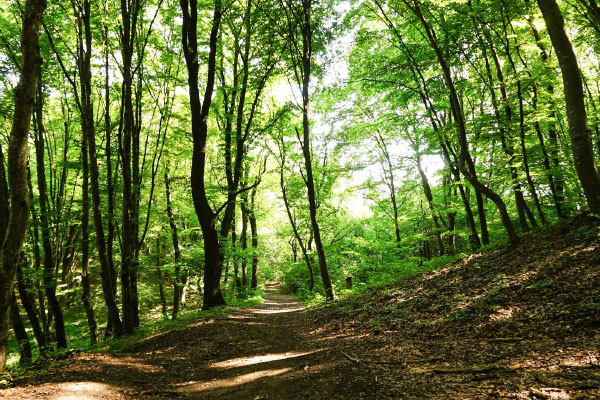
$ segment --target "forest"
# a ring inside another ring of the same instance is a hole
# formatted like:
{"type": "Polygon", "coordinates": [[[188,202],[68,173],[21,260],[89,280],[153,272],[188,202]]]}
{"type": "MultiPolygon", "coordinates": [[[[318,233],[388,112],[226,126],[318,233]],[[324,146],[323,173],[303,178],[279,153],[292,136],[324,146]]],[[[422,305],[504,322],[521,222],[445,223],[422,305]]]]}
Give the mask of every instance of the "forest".
{"type": "MultiPolygon", "coordinates": [[[[0,3],[0,388],[14,386],[7,398],[33,398],[18,385],[48,377],[44,365],[75,365],[79,356],[94,366],[96,375],[113,368],[99,354],[177,347],[184,337],[193,343],[180,356],[204,351],[212,364],[256,353],[246,353],[254,330],[250,325],[232,330],[224,323],[252,311],[257,325],[291,327],[273,346],[304,340],[298,326],[365,330],[371,338],[420,337],[419,346],[432,347],[421,335],[445,335],[447,326],[474,327],[484,313],[487,323],[506,310],[515,332],[489,338],[489,346],[516,342],[523,353],[529,342],[558,346],[520,331],[535,331],[541,322],[564,317],[566,328],[546,338],[580,339],[572,356],[587,359],[577,374],[563,362],[560,377],[501,364],[510,358],[473,362],[456,355],[470,368],[457,368],[451,356],[430,371],[445,389],[457,385],[452,374],[525,374],[533,384],[490,389],[474,383],[447,392],[400,391],[389,347],[384,361],[372,361],[365,343],[357,356],[332,340],[338,358],[354,368],[360,378],[341,378],[343,392],[327,393],[331,375],[319,372],[320,390],[300,379],[295,392],[277,395],[292,367],[231,376],[227,381],[208,367],[194,390],[160,389],[139,371],[144,391],[120,393],[88,384],[80,398],[302,398],[300,392],[314,390],[312,398],[594,398],[600,395],[600,5],[595,0],[2,0],[0,3]],[[434,329],[428,312],[450,325],[434,329]],[[539,304],[520,321],[514,311],[539,304]],[[244,383],[264,380],[268,392],[244,383]],[[370,385],[390,385],[369,396],[370,385]]],[[[315,344],[294,358],[324,351],[315,344]]],[[[112,386],[125,385],[122,371],[112,386]]]]}

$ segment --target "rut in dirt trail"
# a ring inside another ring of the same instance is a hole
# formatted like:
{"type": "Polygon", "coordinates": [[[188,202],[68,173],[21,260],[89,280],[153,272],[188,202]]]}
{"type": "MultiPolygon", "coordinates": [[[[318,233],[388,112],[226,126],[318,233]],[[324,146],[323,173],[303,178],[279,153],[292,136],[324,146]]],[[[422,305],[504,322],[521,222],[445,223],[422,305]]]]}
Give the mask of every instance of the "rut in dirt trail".
{"type": "Polygon", "coordinates": [[[373,398],[373,389],[367,396],[365,387],[344,358],[329,347],[335,338],[322,337],[317,331],[309,332],[310,322],[302,304],[278,286],[268,285],[265,302],[255,308],[236,311],[224,318],[195,324],[178,331],[174,331],[150,338],[123,355],[77,355],[78,361],[51,371],[29,388],[19,387],[0,392],[0,397],[17,398],[72,399],[147,398],[184,398],[256,400],[261,399],[343,399],[373,398]]]}

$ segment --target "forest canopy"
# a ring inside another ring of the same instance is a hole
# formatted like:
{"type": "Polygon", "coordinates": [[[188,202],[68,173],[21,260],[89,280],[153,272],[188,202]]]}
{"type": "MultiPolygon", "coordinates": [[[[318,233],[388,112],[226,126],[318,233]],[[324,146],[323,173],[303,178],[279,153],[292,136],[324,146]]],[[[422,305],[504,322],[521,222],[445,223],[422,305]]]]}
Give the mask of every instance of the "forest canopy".
{"type": "Polygon", "coordinates": [[[0,372],[8,361],[30,362],[33,356],[67,348],[70,342],[93,344],[102,338],[123,336],[161,317],[176,319],[183,311],[209,309],[255,296],[264,283],[278,281],[306,301],[317,302],[426,271],[500,243],[517,244],[524,233],[585,211],[600,214],[600,179],[597,168],[600,157],[600,6],[588,0],[363,0],[353,1],[281,0],[52,0],[7,0],[0,3],[0,234],[2,238],[0,288],[0,372]]]}

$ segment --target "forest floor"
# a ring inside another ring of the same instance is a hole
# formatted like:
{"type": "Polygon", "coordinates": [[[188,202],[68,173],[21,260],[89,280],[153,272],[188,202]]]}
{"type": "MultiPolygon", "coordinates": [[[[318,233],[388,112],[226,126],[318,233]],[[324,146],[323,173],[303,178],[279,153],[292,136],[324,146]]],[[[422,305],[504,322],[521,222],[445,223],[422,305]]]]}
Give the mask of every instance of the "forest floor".
{"type": "Polygon", "coordinates": [[[182,329],[150,337],[121,354],[76,354],[43,371],[32,369],[15,382],[13,387],[0,391],[0,399],[174,399],[183,398],[259,400],[298,399],[600,399],[600,233],[597,220],[587,216],[580,216],[544,230],[525,235],[517,247],[499,247],[429,273],[416,276],[382,288],[371,289],[363,294],[307,311],[294,297],[275,285],[267,287],[265,303],[250,309],[240,309],[225,317],[193,324],[182,329]]]}

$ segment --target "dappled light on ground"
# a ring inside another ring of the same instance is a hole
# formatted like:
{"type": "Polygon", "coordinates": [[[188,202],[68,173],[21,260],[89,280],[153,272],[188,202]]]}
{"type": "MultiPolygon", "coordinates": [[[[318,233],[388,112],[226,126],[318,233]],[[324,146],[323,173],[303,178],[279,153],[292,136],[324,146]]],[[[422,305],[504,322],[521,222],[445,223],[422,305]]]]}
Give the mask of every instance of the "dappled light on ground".
{"type": "Polygon", "coordinates": [[[597,363],[600,358],[600,351],[597,349],[588,349],[560,348],[558,350],[544,354],[540,354],[535,357],[512,363],[510,367],[514,369],[523,368],[537,368],[544,367],[557,369],[558,368],[573,368],[596,369],[600,370],[600,364],[597,363]]]}
{"type": "Polygon", "coordinates": [[[280,369],[276,369],[260,371],[240,375],[225,379],[212,380],[208,382],[189,382],[181,385],[184,391],[190,390],[195,391],[199,391],[232,387],[248,383],[258,379],[276,376],[291,371],[291,368],[282,368],[280,369]]]}
{"type": "Polygon", "coordinates": [[[227,317],[226,320],[252,320],[254,317],[252,315],[238,314],[234,314],[227,317]]]}
{"type": "Polygon", "coordinates": [[[225,369],[258,364],[272,361],[276,361],[299,357],[315,353],[315,352],[321,350],[313,350],[315,351],[301,352],[290,352],[275,354],[269,354],[258,356],[237,358],[211,364],[211,367],[216,368],[220,368],[225,369]]]}
{"type": "Polygon", "coordinates": [[[290,308],[270,309],[264,309],[254,310],[253,313],[256,314],[260,314],[264,315],[271,314],[278,314],[285,313],[296,312],[304,310],[304,307],[296,307],[294,308],[290,308]]]}
{"type": "MultiPolygon", "coordinates": [[[[600,264],[600,244],[596,236],[573,241],[554,233],[566,229],[560,227],[524,238],[520,247],[499,249],[447,266],[436,272],[407,279],[383,288],[370,289],[362,295],[330,303],[308,311],[289,294],[277,287],[266,287],[266,303],[204,323],[195,323],[145,340],[125,355],[82,354],[59,369],[49,369],[39,381],[30,388],[21,387],[20,392],[0,392],[1,399],[22,400],[72,394],[77,387],[64,391],[60,382],[71,383],[75,376],[85,382],[100,379],[127,400],[176,398],[209,400],[282,399],[346,400],[351,399],[600,399],[600,351],[598,329],[600,322],[599,274],[594,266],[600,264]],[[37,396],[35,391],[43,387],[45,396],[37,396]],[[47,382],[56,382],[52,389],[47,382]]],[[[583,220],[566,221],[570,230],[578,229],[583,220]]]]}
{"type": "Polygon", "coordinates": [[[535,389],[535,393],[532,389],[520,391],[521,392],[507,394],[507,397],[517,399],[529,400],[533,398],[534,399],[561,400],[570,400],[574,398],[566,391],[562,389],[558,388],[545,388],[535,389]]]}
{"type": "Polygon", "coordinates": [[[491,315],[490,318],[490,322],[497,322],[510,319],[513,315],[519,311],[519,307],[509,307],[507,308],[501,308],[497,310],[495,310],[495,314],[491,315]]]}
{"type": "Polygon", "coordinates": [[[111,395],[118,395],[113,387],[106,384],[94,382],[73,382],[69,383],[64,383],[59,385],[59,392],[50,398],[53,400],[77,400],[94,399],[107,398],[111,395]]]}

